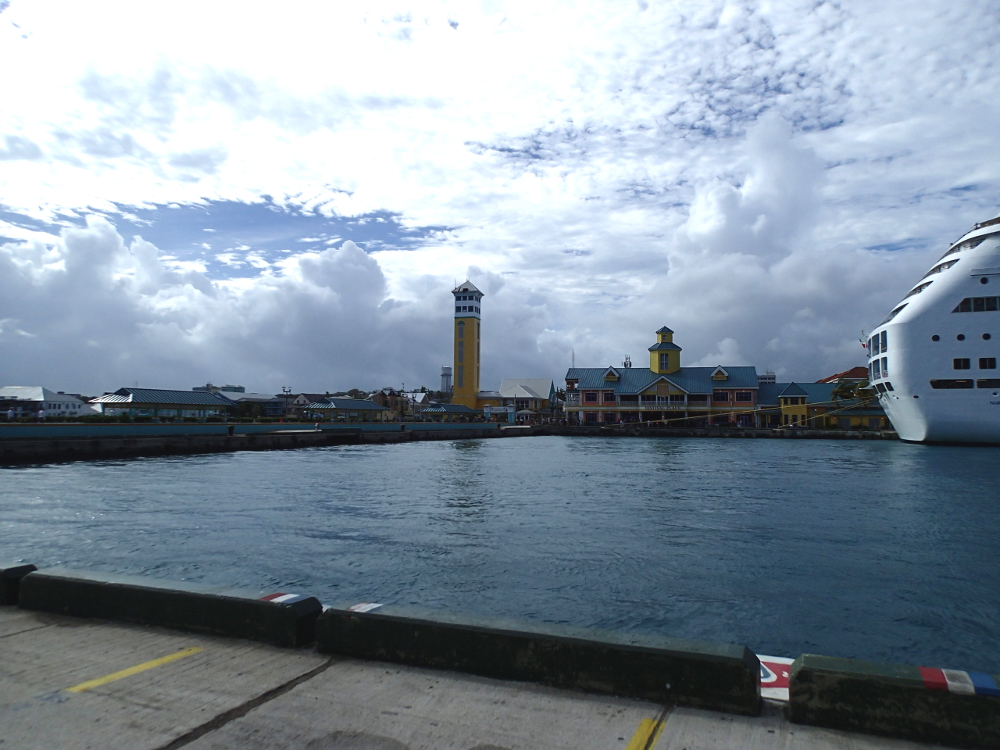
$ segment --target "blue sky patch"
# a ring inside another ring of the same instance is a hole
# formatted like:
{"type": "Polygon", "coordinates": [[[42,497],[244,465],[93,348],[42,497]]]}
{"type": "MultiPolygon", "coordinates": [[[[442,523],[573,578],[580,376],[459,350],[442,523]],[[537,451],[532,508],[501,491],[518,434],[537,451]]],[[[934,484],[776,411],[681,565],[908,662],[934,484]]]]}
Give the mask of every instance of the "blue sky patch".
{"type": "MultiPolygon", "coordinates": [[[[319,212],[281,205],[266,196],[264,201],[253,203],[215,200],[197,204],[171,204],[140,207],[116,204],[117,211],[95,210],[88,212],[106,217],[127,241],[137,235],[157,246],[161,254],[182,262],[198,261],[204,264],[210,277],[223,278],[256,276],[268,265],[289,255],[309,251],[320,251],[350,239],[367,252],[382,250],[408,250],[422,247],[449,228],[441,226],[407,227],[398,213],[379,211],[352,217],[327,216],[319,212]]],[[[86,226],[86,212],[56,214],[53,221],[35,219],[0,206],[0,219],[21,228],[58,235],[63,227],[86,226]]]]}

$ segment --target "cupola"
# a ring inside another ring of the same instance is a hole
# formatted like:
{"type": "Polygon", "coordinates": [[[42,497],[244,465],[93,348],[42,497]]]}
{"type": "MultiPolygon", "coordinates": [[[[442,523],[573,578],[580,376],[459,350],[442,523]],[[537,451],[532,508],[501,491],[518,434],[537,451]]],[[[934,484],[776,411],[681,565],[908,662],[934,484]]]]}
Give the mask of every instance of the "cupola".
{"type": "Polygon", "coordinates": [[[681,347],[673,343],[673,331],[665,326],[656,331],[657,342],[649,348],[650,356],[650,368],[653,373],[660,374],[668,374],[676,372],[680,369],[680,357],[681,347]]]}

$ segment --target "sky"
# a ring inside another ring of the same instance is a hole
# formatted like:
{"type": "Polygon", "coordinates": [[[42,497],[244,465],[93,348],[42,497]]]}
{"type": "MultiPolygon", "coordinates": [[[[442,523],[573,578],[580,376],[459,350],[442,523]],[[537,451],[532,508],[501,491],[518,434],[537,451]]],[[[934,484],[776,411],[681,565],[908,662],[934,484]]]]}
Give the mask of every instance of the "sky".
{"type": "Polygon", "coordinates": [[[659,326],[673,328],[685,365],[754,365],[785,380],[810,381],[864,363],[861,331],[871,331],[958,235],[1000,212],[1000,6],[993,0],[864,1],[406,2],[359,3],[36,2],[0,0],[0,283],[0,385],[34,385],[91,395],[129,386],[188,389],[207,382],[239,384],[260,393],[438,386],[441,365],[452,364],[452,287],[468,278],[483,291],[483,389],[495,389],[506,376],[563,379],[568,366],[644,365],[659,326]]]}

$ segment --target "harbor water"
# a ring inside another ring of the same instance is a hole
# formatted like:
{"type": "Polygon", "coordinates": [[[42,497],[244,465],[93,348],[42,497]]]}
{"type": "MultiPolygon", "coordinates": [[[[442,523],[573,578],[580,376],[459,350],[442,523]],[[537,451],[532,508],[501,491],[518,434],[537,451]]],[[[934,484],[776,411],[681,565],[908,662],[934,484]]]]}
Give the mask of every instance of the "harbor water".
{"type": "Polygon", "coordinates": [[[0,559],[260,590],[311,593],[327,603],[377,602],[744,644],[759,653],[790,656],[812,653],[1000,673],[1000,448],[925,446],[879,441],[531,437],[527,438],[348,446],[0,468],[0,559]]]}

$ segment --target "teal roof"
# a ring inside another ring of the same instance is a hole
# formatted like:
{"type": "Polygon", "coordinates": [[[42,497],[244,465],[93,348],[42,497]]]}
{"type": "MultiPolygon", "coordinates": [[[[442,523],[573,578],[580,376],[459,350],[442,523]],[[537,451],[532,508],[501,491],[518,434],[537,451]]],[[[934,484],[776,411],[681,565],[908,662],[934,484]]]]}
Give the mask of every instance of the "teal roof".
{"type": "Polygon", "coordinates": [[[667,342],[660,342],[648,348],[649,351],[662,351],[666,350],[673,351],[682,351],[681,347],[673,343],[667,342]]]}
{"type": "Polygon", "coordinates": [[[425,408],[422,413],[426,414],[428,413],[467,414],[481,414],[481,411],[472,409],[464,405],[456,404],[439,404],[425,408]]]}
{"type": "MultiPolygon", "coordinates": [[[[779,397],[800,396],[810,396],[807,392],[795,383],[793,382],[787,385],[785,389],[780,392],[779,397]]],[[[826,394],[829,395],[829,389],[826,394]]]]}
{"type": "Polygon", "coordinates": [[[189,391],[154,389],[134,388],[126,387],[92,400],[92,403],[98,403],[112,405],[127,404],[133,407],[143,405],[202,406],[222,408],[234,403],[220,394],[201,391],[189,391]]]}
{"type": "Polygon", "coordinates": [[[389,411],[385,407],[368,400],[363,399],[339,398],[330,397],[323,400],[309,404],[305,409],[314,411],[329,410],[364,411],[389,411]]]}
{"type": "Polygon", "coordinates": [[[711,376],[716,367],[683,367],[673,374],[655,374],[648,368],[615,368],[621,377],[616,381],[605,381],[603,376],[608,368],[572,368],[567,371],[566,381],[578,381],[578,388],[582,390],[612,390],[620,394],[637,394],[662,381],[673,384],[683,392],[699,394],[710,394],[713,390],[723,388],[758,389],[756,368],[752,366],[725,367],[730,376],[726,380],[714,381],[711,376]]]}
{"type": "Polygon", "coordinates": [[[866,406],[862,406],[862,401],[855,399],[835,399],[832,394],[833,389],[838,385],[834,383],[793,383],[785,383],[763,384],[759,387],[757,402],[759,406],[778,406],[780,397],[797,397],[806,396],[806,405],[823,405],[832,409],[845,410],[842,415],[869,416],[884,415],[883,411],[875,401],[866,406]]]}
{"type": "Polygon", "coordinates": [[[655,332],[658,334],[667,333],[671,334],[675,332],[673,331],[666,326],[662,327],[655,332]]]}

